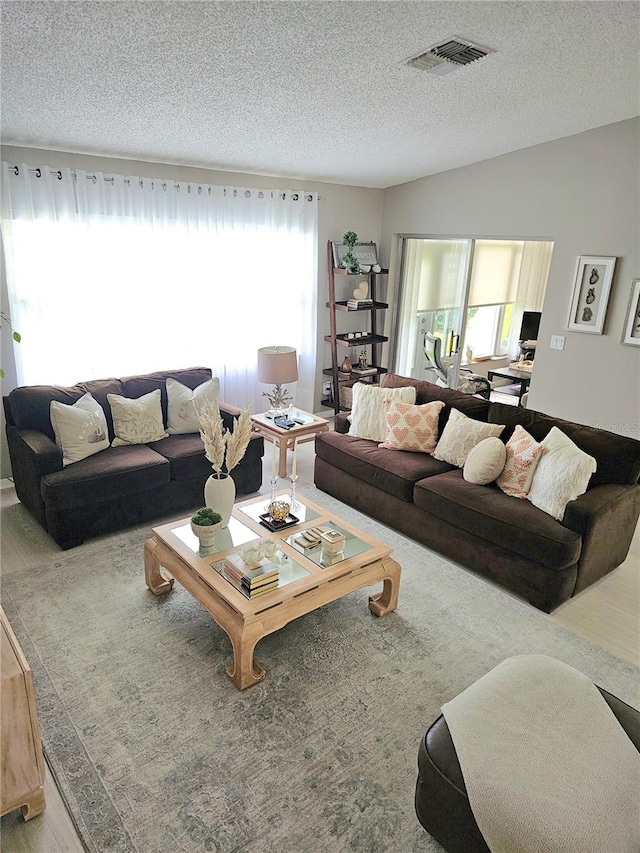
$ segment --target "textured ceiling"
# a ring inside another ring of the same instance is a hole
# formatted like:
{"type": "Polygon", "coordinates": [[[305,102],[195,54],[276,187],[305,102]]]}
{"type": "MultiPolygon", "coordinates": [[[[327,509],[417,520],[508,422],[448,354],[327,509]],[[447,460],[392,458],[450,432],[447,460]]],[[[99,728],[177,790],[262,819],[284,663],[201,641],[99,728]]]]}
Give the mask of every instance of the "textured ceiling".
{"type": "Polygon", "coordinates": [[[15,1],[2,3],[2,137],[9,144],[383,188],[624,119],[640,114],[640,2],[542,2],[447,2],[244,2],[15,1]],[[478,42],[496,52],[443,78],[402,66],[401,62],[452,35],[478,42]]]}

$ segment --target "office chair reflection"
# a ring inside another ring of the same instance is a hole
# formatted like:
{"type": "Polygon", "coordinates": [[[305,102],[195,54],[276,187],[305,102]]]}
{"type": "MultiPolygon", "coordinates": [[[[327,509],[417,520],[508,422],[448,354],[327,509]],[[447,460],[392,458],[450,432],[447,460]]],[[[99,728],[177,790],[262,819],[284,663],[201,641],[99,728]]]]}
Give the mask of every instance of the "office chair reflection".
{"type": "MultiPolygon", "coordinates": [[[[441,359],[441,339],[426,331],[424,339],[424,352],[430,369],[435,372],[438,379],[436,384],[449,388],[451,365],[446,365],[441,359]]],[[[475,394],[488,399],[491,391],[491,384],[487,378],[474,373],[467,368],[460,368],[457,386],[457,390],[463,393],[475,394]]]]}

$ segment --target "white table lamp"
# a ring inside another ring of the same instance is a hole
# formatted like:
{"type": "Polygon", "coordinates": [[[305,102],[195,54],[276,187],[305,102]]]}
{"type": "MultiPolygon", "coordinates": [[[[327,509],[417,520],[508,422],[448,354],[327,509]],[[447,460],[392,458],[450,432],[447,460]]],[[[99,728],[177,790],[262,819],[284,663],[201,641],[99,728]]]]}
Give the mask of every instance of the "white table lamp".
{"type": "Polygon", "coordinates": [[[273,392],[263,392],[262,396],[266,396],[270,404],[270,413],[279,414],[286,411],[293,399],[282,386],[286,384],[296,382],[298,378],[297,358],[296,349],[288,346],[271,346],[258,349],[258,381],[265,384],[274,384],[273,392]]]}

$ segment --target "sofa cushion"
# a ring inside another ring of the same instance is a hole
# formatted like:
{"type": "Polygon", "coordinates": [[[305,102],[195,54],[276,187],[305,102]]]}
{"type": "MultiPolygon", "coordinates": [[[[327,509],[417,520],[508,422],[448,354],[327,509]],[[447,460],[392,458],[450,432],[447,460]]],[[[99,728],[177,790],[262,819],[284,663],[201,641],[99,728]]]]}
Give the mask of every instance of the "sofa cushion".
{"type": "Polygon", "coordinates": [[[553,427],[549,433],[541,443],[545,451],[535,471],[527,498],[533,504],[551,515],[558,520],[562,521],[567,504],[586,492],[590,478],[596,469],[596,462],[594,458],[580,449],[557,427],[553,427]]]}
{"type": "Polygon", "coordinates": [[[564,527],[549,515],[531,504],[506,495],[493,484],[484,486],[465,482],[461,470],[456,470],[424,479],[416,483],[414,494],[414,503],[431,514],[475,536],[528,559],[533,559],[553,570],[559,571],[575,564],[579,560],[582,540],[579,534],[564,527]]]}
{"type": "Polygon", "coordinates": [[[317,435],[315,447],[317,456],[363,482],[410,503],[412,501],[414,482],[452,469],[447,463],[438,461],[428,454],[424,454],[379,448],[376,442],[331,431],[317,435]]]}
{"type": "Polygon", "coordinates": [[[499,437],[489,437],[482,440],[471,449],[466,459],[463,470],[463,476],[466,481],[480,485],[485,485],[494,481],[501,473],[504,467],[506,459],[506,449],[499,437]]]}
{"type": "Polygon", "coordinates": [[[526,498],[530,488],[536,468],[542,455],[545,451],[545,447],[534,440],[530,434],[519,425],[517,425],[505,446],[506,461],[503,470],[497,479],[497,485],[505,494],[522,499],[526,498]]]}
{"type": "Polygon", "coordinates": [[[74,386],[64,387],[51,385],[23,386],[13,389],[8,396],[8,403],[14,425],[21,429],[33,429],[43,433],[55,442],[55,437],[50,418],[50,402],[55,401],[68,405],[73,405],[88,391],[102,407],[105,412],[110,437],[113,436],[110,408],[106,400],[107,393],[122,394],[122,385],[118,379],[107,379],[80,383],[74,386]]]}
{"type": "Polygon", "coordinates": [[[353,401],[349,434],[359,438],[383,442],[386,434],[386,409],[383,404],[387,399],[411,404],[415,402],[415,389],[411,387],[384,388],[378,385],[362,382],[356,382],[353,387],[353,401]]]}
{"type": "Polygon", "coordinates": [[[167,436],[164,426],[161,405],[161,391],[157,389],[135,399],[109,394],[108,400],[111,407],[115,434],[112,446],[144,444],[159,440],[167,436]]]}
{"type": "Polygon", "coordinates": [[[119,393],[126,397],[137,398],[156,389],[161,390],[161,401],[164,423],[167,424],[168,410],[166,383],[166,379],[170,377],[177,380],[192,390],[212,377],[212,372],[210,368],[202,367],[194,367],[180,370],[162,371],[142,375],[125,377],[121,379],[123,391],[119,393]]]}
{"type": "Polygon", "coordinates": [[[449,388],[442,387],[430,382],[406,377],[392,373],[384,375],[381,385],[385,387],[415,386],[416,390],[416,398],[415,403],[418,405],[438,400],[444,401],[445,406],[440,413],[439,422],[439,432],[442,433],[453,407],[475,420],[487,422],[489,409],[489,401],[471,394],[465,394],[449,388]]]}
{"type": "Polygon", "coordinates": [[[109,447],[108,429],[104,412],[102,408],[88,391],[71,406],[55,401],[50,402],[50,415],[56,443],[63,451],[63,466],[74,463],[97,453],[109,447]]]}
{"type": "Polygon", "coordinates": [[[565,434],[582,450],[596,459],[597,469],[590,481],[589,487],[605,483],[636,484],[640,478],[640,441],[631,437],[621,436],[603,429],[578,424],[557,418],[532,410],[500,403],[492,403],[489,410],[489,420],[493,423],[504,423],[506,427],[503,438],[509,438],[516,424],[521,424],[538,443],[545,438],[553,426],[557,426],[565,434]]]}
{"type": "Polygon", "coordinates": [[[212,468],[204,453],[204,446],[199,434],[188,433],[190,434],[171,435],[159,441],[150,443],[149,447],[168,460],[170,464],[170,477],[171,481],[188,480],[198,477],[202,480],[203,486],[206,480],[212,473],[212,468]]]}
{"type": "Polygon", "coordinates": [[[475,446],[488,437],[498,437],[504,428],[504,426],[477,421],[468,417],[457,409],[452,409],[449,419],[433,453],[434,458],[444,461],[461,468],[463,467],[470,452],[475,446]]]}
{"type": "Polygon", "coordinates": [[[203,402],[207,399],[217,410],[219,405],[219,378],[213,378],[202,383],[194,389],[190,388],[172,377],[167,377],[166,382],[166,388],[168,401],[167,424],[168,435],[195,433],[199,434],[200,428],[198,417],[198,411],[203,402]]]}
{"type": "Polygon", "coordinates": [[[384,441],[380,446],[384,448],[415,452],[432,453],[435,448],[438,437],[439,413],[445,404],[441,401],[435,401],[418,406],[404,403],[397,401],[385,400],[383,404],[385,410],[386,432],[384,441]]]}
{"type": "MultiPolygon", "coordinates": [[[[170,466],[167,460],[145,445],[110,447],[100,453],[77,462],[61,471],[46,475],[41,480],[41,491],[43,499],[48,508],[59,511],[102,502],[149,490],[168,483],[170,478],[170,466]]],[[[154,500],[151,493],[149,500],[154,500]]]]}

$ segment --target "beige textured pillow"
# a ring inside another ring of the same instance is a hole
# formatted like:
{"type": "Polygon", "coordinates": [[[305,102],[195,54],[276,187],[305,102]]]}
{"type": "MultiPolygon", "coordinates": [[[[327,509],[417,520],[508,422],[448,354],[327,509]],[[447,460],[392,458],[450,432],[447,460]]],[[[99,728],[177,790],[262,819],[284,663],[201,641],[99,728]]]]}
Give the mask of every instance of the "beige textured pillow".
{"type": "Polygon", "coordinates": [[[597,464],[595,459],[580,449],[558,427],[553,427],[541,443],[546,449],[537,466],[527,498],[536,506],[558,520],[562,521],[567,503],[575,499],[586,491],[591,476],[596,470],[597,464]]]}
{"type": "Polygon", "coordinates": [[[449,418],[433,454],[434,458],[446,462],[462,469],[469,453],[473,447],[486,438],[491,437],[498,437],[504,429],[505,425],[490,424],[469,418],[457,409],[452,408],[449,418]]]}
{"type": "Polygon", "coordinates": [[[192,390],[177,380],[170,377],[166,380],[167,399],[168,403],[167,433],[172,434],[199,433],[198,411],[204,401],[209,400],[217,409],[219,398],[219,378],[213,378],[201,384],[192,390]]]}
{"type": "Polygon", "coordinates": [[[444,407],[445,403],[441,401],[435,401],[421,405],[414,405],[385,399],[383,403],[386,413],[386,433],[384,441],[380,446],[384,448],[416,452],[432,453],[435,448],[438,436],[438,423],[440,410],[444,407]]]}
{"type": "Polygon", "coordinates": [[[516,425],[512,436],[506,444],[506,462],[503,470],[497,480],[498,487],[508,495],[523,499],[527,497],[538,464],[542,455],[546,449],[542,444],[537,443],[529,433],[520,425],[516,425]]]}
{"type": "Polygon", "coordinates": [[[473,447],[468,454],[463,468],[463,478],[470,483],[485,485],[494,481],[500,474],[504,467],[506,459],[506,449],[499,437],[488,437],[473,447]]]}
{"type": "Polygon", "coordinates": [[[113,420],[115,437],[111,446],[142,444],[160,440],[168,435],[164,428],[161,405],[161,393],[159,388],[147,394],[135,399],[126,398],[119,395],[107,394],[107,398],[111,408],[113,420]]]}
{"type": "Polygon", "coordinates": [[[63,455],[63,467],[95,454],[109,447],[108,431],[104,410],[88,391],[71,406],[57,401],[50,401],[50,417],[55,436],[56,444],[61,448],[63,455]]]}
{"type": "Polygon", "coordinates": [[[386,433],[386,412],[383,406],[383,400],[389,400],[413,404],[416,397],[416,388],[412,386],[396,388],[387,388],[358,381],[352,388],[353,394],[352,401],[351,420],[349,435],[378,442],[384,442],[386,433]]]}

